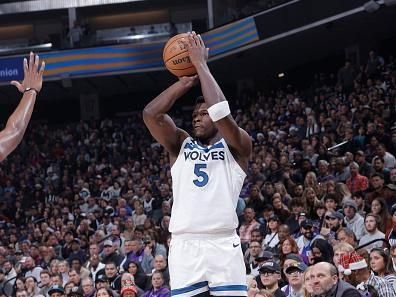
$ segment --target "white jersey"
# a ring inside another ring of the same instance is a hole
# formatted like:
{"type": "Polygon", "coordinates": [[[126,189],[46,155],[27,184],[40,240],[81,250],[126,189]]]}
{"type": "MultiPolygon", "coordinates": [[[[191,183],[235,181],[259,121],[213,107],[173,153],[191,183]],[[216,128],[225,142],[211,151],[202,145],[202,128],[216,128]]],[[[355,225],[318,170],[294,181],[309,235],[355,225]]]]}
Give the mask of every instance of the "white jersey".
{"type": "Polygon", "coordinates": [[[198,234],[229,233],[234,232],[238,225],[238,219],[236,213],[236,208],[239,196],[246,174],[233,157],[224,139],[222,139],[210,146],[206,147],[200,146],[193,138],[189,137],[184,140],[178,156],[171,170],[173,189],[173,203],[169,231],[173,234],[193,233],[198,234]]]}

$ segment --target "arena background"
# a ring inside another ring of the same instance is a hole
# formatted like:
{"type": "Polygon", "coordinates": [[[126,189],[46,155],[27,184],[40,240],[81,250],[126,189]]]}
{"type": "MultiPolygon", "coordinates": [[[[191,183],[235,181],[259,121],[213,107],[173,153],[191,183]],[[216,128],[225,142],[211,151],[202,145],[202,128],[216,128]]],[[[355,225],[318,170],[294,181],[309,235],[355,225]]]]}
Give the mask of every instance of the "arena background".
{"type": "MultiPolygon", "coordinates": [[[[237,45],[210,59],[210,67],[231,102],[243,88],[267,91],[290,84],[303,90],[312,81],[314,74],[319,72],[336,73],[347,57],[358,65],[365,62],[369,50],[373,49],[385,56],[395,51],[396,43],[396,26],[393,18],[396,11],[393,1],[372,1],[356,0],[346,1],[314,0],[292,1],[221,1],[217,0],[201,1],[149,1],[86,1],[101,3],[122,2],[126,3],[67,8],[67,1],[59,1],[59,9],[50,9],[50,1],[3,1],[0,5],[0,48],[1,60],[24,54],[50,42],[53,46],[37,51],[43,55],[61,51],[70,51],[70,40],[66,34],[68,26],[75,19],[89,28],[89,36],[85,36],[79,48],[92,48],[114,44],[164,44],[169,36],[165,34],[133,40],[122,40],[127,28],[134,26],[144,34],[152,24],[159,31],[168,29],[171,21],[182,28],[189,28],[202,33],[232,25],[239,26],[236,19],[251,20],[257,31],[258,39],[247,44],[237,45]],[[110,37],[104,42],[99,39],[101,32],[110,37]],[[278,73],[285,73],[284,78],[278,78],[278,73]]],[[[145,103],[176,79],[161,64],[149,71],[139,70],[132,74],[126,71],[89,77],[83,74],[76,78],[66,73],[46,82],[35,109],[33,120],[56,122],[76,121],[91,116],[81,112],[81,97],[95,98],[96,118],[112,116],[124,111],[141,110],[145,103]]],[[[7,85],[7,79],[2,77],[0,91],[0,115],[4,121],[20,99],[13,87],[7,85]]]]}

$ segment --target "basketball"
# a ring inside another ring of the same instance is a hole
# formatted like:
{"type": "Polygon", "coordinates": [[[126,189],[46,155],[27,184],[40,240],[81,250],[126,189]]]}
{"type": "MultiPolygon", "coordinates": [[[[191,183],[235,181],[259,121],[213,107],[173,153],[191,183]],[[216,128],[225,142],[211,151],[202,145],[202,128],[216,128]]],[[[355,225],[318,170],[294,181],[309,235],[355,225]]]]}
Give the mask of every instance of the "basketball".
{"type": "Polygon", "coordinates": [[[173,74],[179,77],[186,76],[190,76],[196,74],[196,69],[190,61],[187,48],[185,44],[187,41],[187,33],[181,33],[169,39],[164,48],[163,53],[163,60],[167,69],[173,74]]]}

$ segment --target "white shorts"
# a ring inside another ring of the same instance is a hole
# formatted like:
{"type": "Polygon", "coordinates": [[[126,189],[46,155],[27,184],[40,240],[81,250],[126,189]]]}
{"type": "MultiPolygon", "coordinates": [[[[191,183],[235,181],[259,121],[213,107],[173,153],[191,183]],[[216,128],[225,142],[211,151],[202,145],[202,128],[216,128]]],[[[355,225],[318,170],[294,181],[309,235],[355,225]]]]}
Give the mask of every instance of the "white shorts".
{"type": "Polygon", "coordinates": [[[236,233],[224,236],[216,235],[172,235],[172,239],[170,244],[169,261],[169,267],[171,291],[171,296],[184,297],[192,296],[209,291],[210,295],[217,296],[247,296],[246,273],[246,269],[241,248],[241,244],[239,236],[236,233]]]}

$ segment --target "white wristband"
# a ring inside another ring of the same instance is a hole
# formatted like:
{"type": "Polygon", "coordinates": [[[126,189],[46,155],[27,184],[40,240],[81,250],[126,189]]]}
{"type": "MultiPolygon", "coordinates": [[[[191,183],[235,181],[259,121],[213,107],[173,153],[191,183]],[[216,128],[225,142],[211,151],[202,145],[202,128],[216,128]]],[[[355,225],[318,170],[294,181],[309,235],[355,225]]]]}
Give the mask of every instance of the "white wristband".
{"type": "Polygon", "coordinates": [[[215,122],[221,119],[222,119],[230,114],[230,108],[227,100],[215,104],[209,107],[207,110],[212,121],[215,122]]]}

